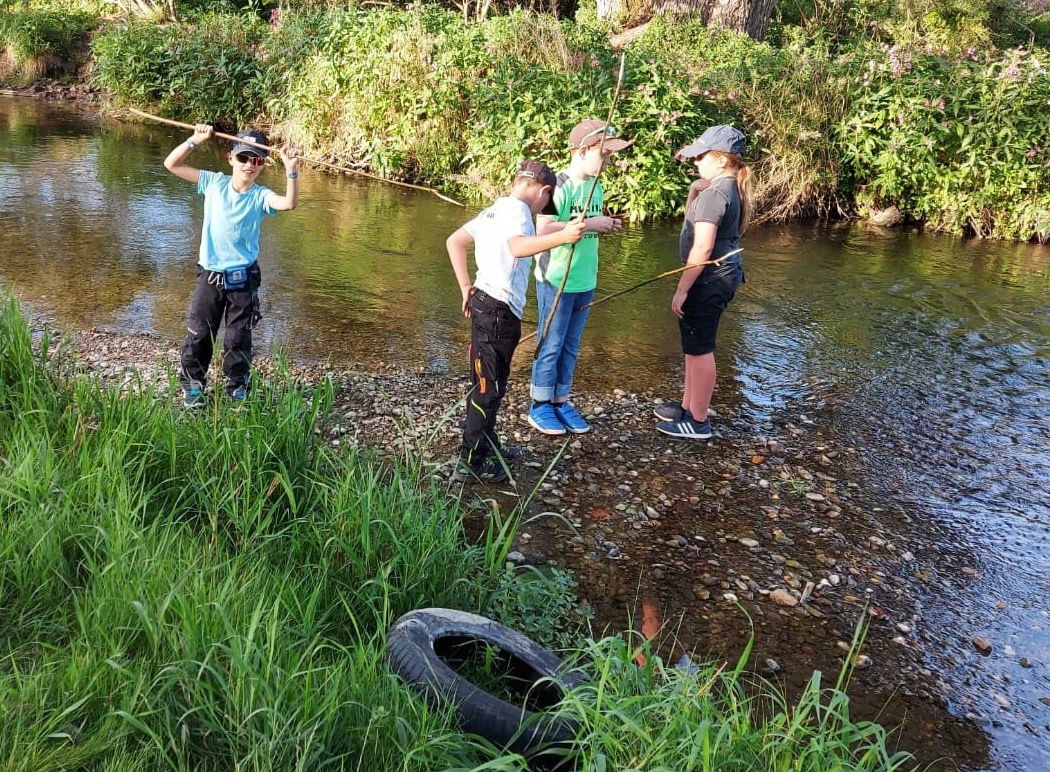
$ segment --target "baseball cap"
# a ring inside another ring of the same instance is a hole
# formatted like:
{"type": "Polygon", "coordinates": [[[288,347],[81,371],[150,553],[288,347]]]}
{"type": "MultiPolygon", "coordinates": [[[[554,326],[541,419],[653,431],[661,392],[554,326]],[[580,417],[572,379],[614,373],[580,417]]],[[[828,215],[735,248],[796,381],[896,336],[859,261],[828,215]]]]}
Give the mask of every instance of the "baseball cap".
{"type": "Polygon", "coordinates": [[[557,179],[555,174],[548,165],[540,161],[531,159],[521,162],[515,175],[515,180],[522,178],[533,180],[540,184],[551,188],[551,196],[541,214],[556,215],[557,211],[554,205],[553,192],[557,185],[557,179]]]}
{"type": "Polygon", "coordinates": [[[746,139],[743,133],[734,127],[726,125],[717,125],[709,128],[698,138],[678,151],[676,157],[680,159],[689,159],[696,158],[711,150],[742,155],[746,152],[746,139]]]}
{"type": "Polygon", "coordinates": [[[569,145],[572,151],[597,145],[602,141],[603,136],[605,137],[603,149],[610,152],[617,152],[631,146],[635,142],[616,137],[617,130],[604,121],[594,119],[586,119],[579,122],[571,131],[569,135],[569,145]]]}
{"type": "MultiPolygon", "coordinates": [[[[243,142],[231,142],[230,153],[234,155],[241,153],[250,153],[266,159],[270,153],[268,151],[243,142]]],[[[269,142],[265,135],[258,131],[253,129],[248,129],[237,133],[235,136],[239,139],[246,139],[258,144],[269,145],[269,142]]]]}

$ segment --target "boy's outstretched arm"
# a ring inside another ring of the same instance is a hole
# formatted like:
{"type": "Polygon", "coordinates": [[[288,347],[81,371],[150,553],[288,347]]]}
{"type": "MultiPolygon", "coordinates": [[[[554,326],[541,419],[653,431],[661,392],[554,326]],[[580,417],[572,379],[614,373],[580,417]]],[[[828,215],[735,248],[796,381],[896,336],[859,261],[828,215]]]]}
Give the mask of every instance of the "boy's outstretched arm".
{"type": "Polygon", "coordinates": [[[183,180],[196,184],[199,180],[200,170],[186,164],[185,161],[196,146],[208,141],[211,137],[213,132],[213,127],[206,124],[197,124],[192,137],[187,141],[175,147],[169,154],[164,161],[165,168],[183,180]]]}
{"type": "MultiPolygon", "coordinates": [[[[584,219],[585,231],[606,234],[617,232],[622,228],[622,219],[605,216],[597,216],[584,219]]],[[[556,220],[552,217],[540,216],[537,220],[537,235],[544,235],[559,231],[568,223],[556,220]]]]}
{"type": "Polygon", "coordinates": [[[472,283],[469,276],[467,249],[474,242],[474,238],[464,226],[459,228],[446,239],[446,246],[455,275],[461,291],[462,298],[461,311],[465,317],[470,318],[468,304],[472,283]]]}
{"type": "Polygon", "coordinates": [[[553,232],[532,236],[514,236],[508,240],[508,247],[511,253],[517,258],[529,257],[549,250],[560,245],[578,242],[588,229],[586,221],[574,221],[559,223],[562,227],[553,232]]]}
{"type": "Polygon", "coordinates": [[[297,150],[281,146],[280,152],[281,160],[284,165],[287,179],[286,192],[283,197],[273,193],[268,196],[267,203],[270,208],[279,211],[286,211],[295,209],[298,203],[299,195],[298,173],[299,155],[297,150]]]}

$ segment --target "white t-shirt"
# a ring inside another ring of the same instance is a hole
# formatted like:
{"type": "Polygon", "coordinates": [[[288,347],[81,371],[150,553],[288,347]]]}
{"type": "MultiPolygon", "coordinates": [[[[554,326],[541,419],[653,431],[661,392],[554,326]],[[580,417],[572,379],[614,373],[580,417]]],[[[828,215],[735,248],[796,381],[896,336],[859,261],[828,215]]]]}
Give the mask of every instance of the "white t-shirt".
{"type": "Polygon", "coordinates": [[[532,265],[532,258],[517,258],[510,252],[508,241],[515,236],[535,236],[535,226],[530,208],[526,203],[513,196],[505,196],[500,198],[464,226],[474,239],[477,271],[474,286],[490,296],[507,304],[519,319],[523,316],[526,289],[532,265]]]}

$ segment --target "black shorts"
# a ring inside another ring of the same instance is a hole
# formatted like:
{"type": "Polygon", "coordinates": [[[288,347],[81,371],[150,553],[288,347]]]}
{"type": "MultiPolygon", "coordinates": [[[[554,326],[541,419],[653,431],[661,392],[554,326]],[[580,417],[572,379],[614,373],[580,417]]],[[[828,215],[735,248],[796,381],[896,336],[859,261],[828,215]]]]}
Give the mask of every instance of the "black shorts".
{"type": "Polygon", "coordinates": [[[745,277],[741,263],[722,266],[712,266],[705,268],[690,289],[683,307],[683,316],[679,321],[683,353],[687,355],[700,355],[713,352],[716,345],[716,336],[721,316],[745,277]]]}

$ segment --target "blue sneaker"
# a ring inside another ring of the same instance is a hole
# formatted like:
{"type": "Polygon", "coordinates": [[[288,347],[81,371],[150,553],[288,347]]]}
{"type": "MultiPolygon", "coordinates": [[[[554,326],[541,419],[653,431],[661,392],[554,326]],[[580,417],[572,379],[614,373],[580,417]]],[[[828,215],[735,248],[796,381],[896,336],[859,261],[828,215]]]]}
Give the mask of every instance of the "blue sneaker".
{"type": "Polygon", "coordinates": [[[242,384],[228,390],[228,396],[232,402],[238,405],[242,405],[247,400],[248,394],[248,388],[246,384],[242,384]]]}
{"type": "Polygon", "coordinates": [[[576,434],[582,434],[590,431],[591,427],[574,407],[568,402],[558,404],[554,405],[554,412],[557,417],[569,432],[576,434]]]}
{"type": "Polygon", "coordinates": [[[552,404],[548,403],[545,403],[531,407],[529,412],[528,421],[531,426],[542,433],[549,435],[564,435],[566,432],[566,427],[558,417],[552,404]]]}
{"type": "Polygon", "coordinates": [[[192,381],[188,387],[183,389],[183,405],[187,408],[199,408],[205,406],[205,398],[202,384],[196,381],[192,381]]]}
{"type": "Polygon", "coordinates": [[[698,422],[693,420],[687,412],[680,421],[665,421],[657,424],[656,429],[662,433],[675,437],[693,439],[710,439],[713,434],[709,421],[698,422]]]}

